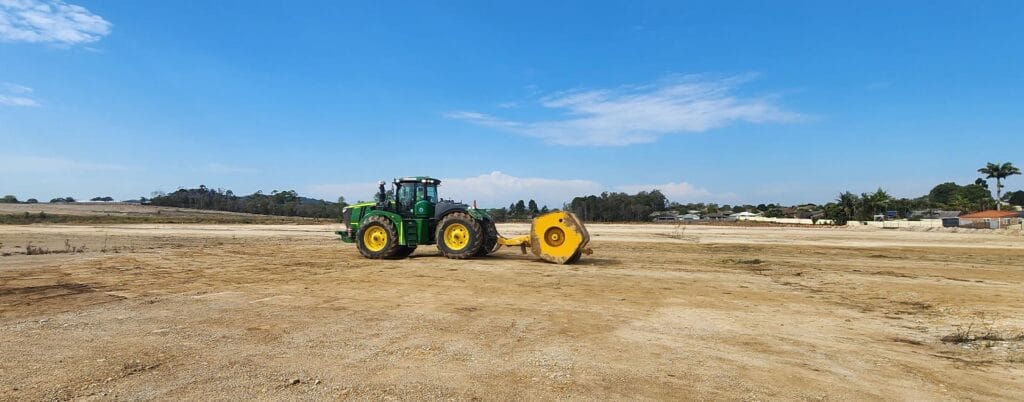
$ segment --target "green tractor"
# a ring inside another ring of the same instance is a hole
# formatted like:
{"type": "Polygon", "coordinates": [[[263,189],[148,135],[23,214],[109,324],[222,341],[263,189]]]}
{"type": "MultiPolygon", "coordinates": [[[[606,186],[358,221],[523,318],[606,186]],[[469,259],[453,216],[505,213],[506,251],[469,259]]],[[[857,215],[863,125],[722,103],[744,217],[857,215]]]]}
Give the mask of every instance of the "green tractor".
{"type": "Polygon", "coordinates": [[[581,254],[590,254],[588,232],[572,213],[558,211],[539,216],[532,222],[530,235],[511,238],[504,238],[498,234],[494,221],[486,211],[458,202],[439,198],[437,189],[441,181],[433,178],[418,176],[393,179],[393,191],[386,191],[384,181],[379,182],[379,190],[375,201],[347,206],[342,210],[342,219],[345,229],[336,232],[344,243],[355,243],[362,256],[376,259],[408,257],[419,245],[436,244],[441,253],[448,258],[460,259],[485,256],[503,246],[520,246],[525,254],[527,248],[543,259],[557,263],[569,263],[577,261],[581,254]]]}

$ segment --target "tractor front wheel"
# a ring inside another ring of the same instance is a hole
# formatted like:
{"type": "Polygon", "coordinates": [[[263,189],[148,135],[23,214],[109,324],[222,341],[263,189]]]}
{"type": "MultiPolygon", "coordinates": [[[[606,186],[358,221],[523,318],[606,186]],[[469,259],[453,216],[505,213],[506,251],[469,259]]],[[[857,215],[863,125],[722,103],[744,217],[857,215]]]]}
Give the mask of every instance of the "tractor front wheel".
{"type": "MultiPolygon", "coordinates": [[[[361,225],[356,235],[356,239],[357,247],[362,255],[368,258],[379,259],[392,258],[399,257],[399,253],[406,247],[399,245],[398,233],[393,222],[388,218],[380,216],[371,216],[361,225]]],[[[400,256],[404,257],[409,254],[400,256]]]]}
{"type": "Polygon", "coordinates": [[[444,217],[438,226],[435,235],[437,246],[443,255],[449,258],[462,259],[474,256],[483,247],[485,235],[484,231],[479,222],[468,214],[461,212],[454,212],[444,217]]]}

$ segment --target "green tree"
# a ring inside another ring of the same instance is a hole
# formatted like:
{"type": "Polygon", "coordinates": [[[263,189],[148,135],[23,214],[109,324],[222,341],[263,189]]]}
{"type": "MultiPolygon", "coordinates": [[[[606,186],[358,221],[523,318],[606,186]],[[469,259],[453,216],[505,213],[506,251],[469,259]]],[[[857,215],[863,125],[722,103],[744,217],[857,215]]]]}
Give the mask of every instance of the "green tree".
{"type": "Polygon", "coordinates": [[[992,208],[993,200],[991,196],[991,192],[987,189],[981,186],[973,184],[960,187],[956,193],[963,199],[958,201],[963,203],[955,209],[973,212],[992,208]]]}
{"type": "Polygon", "coordinates": [[[530,217],[538,216],[537,215],[541,212],[539,211],[537,203],[532,198],[528,203],[528,212],[530,217]]]}
{"type": "Polygon", "coordinates": [[[1024,191],[1019,190],[1014,192],[1009,192],[1004,196],[1003,200],[1011,205],[1024,206],[1024,191]]]}
{"type": "MultiPolygon", "coordinates": [[[[844,192],[839,194],[837,200],[838,211],[841,212],[841,219],[844,223],[849,220],[855,217],[858,200],[858,196],[848,191],[844,192]]],[[[836,220],[836,217],[830,217],[829,219],[836,220]]]]}
{"type": "Polygon", "coordinates": [[[832,221],[834,225],[846,225],[850,219],[851,216],[848,211],[844,209],[840,203],[830,203],[824,206],[824,217],[832,221]]]}
{"type": "Polygon", "coordinates": [[[870,218],[879,213],[887,211],[890,202],[893,198],[884,190],[880,188],[873,193],[861,195],[865,200],[864,204],[868,207],[866,212],[870,218]]]}
{"type": "Polygon", "coordinates": [[[953,195],[947,204],[954,209],[964,211],[971,211],[977,208],[972,208],[972,204],[963,194],[958,192],[953,195]]]}
{"type": "Polygon", "coordinates": [[[17,203],[19,202],[15,195],[5,195],[4,197],[0,198],[0,203],[17,203]]]}
{"type": "Polygon", "coordinates": [[[952,182],[946,182],[933,187],[928,196],[929,201],[934,204],[945,205],[949,205],[952,197],[960,190],[960,186],[952,182]]]}
{"type": "MultiPolygon", "coordinates": [[[[1010,162],[1002,163],[993,163],[989,162],[985,167],[978,169],[978,172],[986,175],[986,179],[995,178],[997,183],[996,188],[996,200],[1001,200],[1003,186],[1002,181],[1008,177],[1013,175],[1017,175],[1021,174],[1020,169],[1014,166],[1010,162]]],[[[997,210],[1001,209],[1001,202],[996,203],[997,210]]]]}
{"type": "Polygon", "coordinates": [[[38,200],[34,198],[30,198],[26,200],[27,205],[28,204],[34,204],[38,203],[38,200]]]}
{"type": "Polygon", "coordinates": [[[522,200],[518,200],[514,205],[514,209],[512,210],[512,214],[513,218],[518,219],[525,219],[527,216],[527,210],[526,203],[522,200]]]}

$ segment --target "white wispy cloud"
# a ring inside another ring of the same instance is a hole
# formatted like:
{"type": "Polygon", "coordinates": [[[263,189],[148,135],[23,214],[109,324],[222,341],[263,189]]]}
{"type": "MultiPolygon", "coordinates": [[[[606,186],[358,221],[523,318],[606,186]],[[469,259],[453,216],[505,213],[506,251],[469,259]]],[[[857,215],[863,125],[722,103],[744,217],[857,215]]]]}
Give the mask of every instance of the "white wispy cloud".
{"type": "MultiPolygon", "coordinates": [[[[661,184],[644,184],[613,186],[607,186],[595,181],[582,179],[568,179],[533,177],[519,177],[498,171],[467,177],[441,178],[442,184],[439,192],[443,198],[459,200],[468,203],[476,200],[481,207],[499,207],[520,199],[526,200],[533,199],[542,205],[553,207],[561,207],[562,203],[571,201],[573,197],[587,195],[598,195],[605,191],[614,191],[634,194],[641,191],[661,190],[670,200],[683,202],[717,200],[723,197],[706,190],[685,182],[672,182],[661,184]]],[[[348,202],[372,200],[377,187],[375,182],[359,183],[323,184],[308,186],[308,192],[317,197],[328,199],[335,199],[339,196],[345,196],[348,202]]]]}
{"type": "Polygon", "coordinates": [[[12,173],[71,173],[85,171],[122,171],[129,170],[129,167],[118,164],[76,161],[68,158],[58,157],[31,156],[19,155],[0,155],[0,171],[12,173]]]}
{"type": "Polygon", "coordinates": [[[57,0],[0,0],[0,40],[15,42],[44,43],[52,43],[70,45],[82,44],[94,42],[109,34],[111,30],[111,23],[83,7],[57,0]]]}
{"type": "Polygon", "coordinates": [[[25,97],[4,95],[0,94],[0,105],[9,106],[34,107],[39,106],[39,103],[33,99],[25,97]]]}
{"type": "Polygon", "coordinates": [[[448,117],[543,140],[552,144],[575,146],[622,146],[631,144],[652,142],[664,135],[707,131],[737,122],[763,123],[796,121],[802,118],[800,114],[788,111],[778,105],[776,96],[743,96],[735,94],[738,86],[752,79],[751,75],[709,79],[700,76],[683,76],[671,77],[652,84],[611,89],[599,89],[563,92],[541,98],[539,104],[544,108],[563,112],[561,117],[556,119],[529,121],[507,119],[475,111],[452,111],[444,114],[448,117]]]}
{"type": "MultiPolygon", "coordinates": [[[[534,199],[540,203],[559,208],[565,195],[593,194],[601,192],[602,186],[598,183],[590,180],[529,177],[518,177],[506,174],[499,171],[468,177],[443,178],[440,191],[441,198],[452,199],[469,203],[476,201],[482,206],[497,206],[509,201],[534,199]]],[[[377,183],[367,182],[363,183],[324,184],[309,186],[310,193],[318,197],[333,199],[342,194],[350,203],[359,200],[372,200],[377,188],[377,183]]],[[[388,185],[390,189],[390,179],[388,185]]]]}
{"type": "Polygon", "coordinates": [[[442,179],[443,197],[470,202],[474,200],[485,205],[499,205],[503,203],[521,199],[526,200],[533,199],[542,204],[546,204],[555,207],[560,207],[566,195],[592,194],[600,192],[602,187],[599,183],[590,180],[574,179],[559,179],[532,177],[518,177],[506,174],[499,171],[472,177],[442,179]]]}
{"type": "Polygon", "coordinates": [[[27,94],[33,92],[33,89],[29,87],[17,84],[11,83],[0,83],[0,90],[12,94],[27,94]]]}
{"type": "Polygon", "coordinates": [[[32,88],[21,85],[10,83],[0,83],[0,105],[5,106],[11,106],[32,107],[39,106],[39,103],[35,100],[27,96],[29,94],[33,92],[32,88]]]}

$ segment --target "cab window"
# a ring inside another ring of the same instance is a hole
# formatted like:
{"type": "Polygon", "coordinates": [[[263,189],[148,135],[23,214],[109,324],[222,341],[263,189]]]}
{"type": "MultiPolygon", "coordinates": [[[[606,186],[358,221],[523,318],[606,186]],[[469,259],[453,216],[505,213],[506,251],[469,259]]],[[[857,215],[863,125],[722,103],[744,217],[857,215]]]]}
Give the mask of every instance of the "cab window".
{"type": "Polygon", "coordinates": [[[426,188],[426,196],[428,201],[432,202],[436,202],[438,201],[437,196],[437,186],[435,185],[427,185],[426,188]]]}
{"type": "Polygon", "coordinates": [[[415,200],[414,197],[414,186],[410,185],[400,185],[398,188],[398,199],[400,206],[401,210],[406,211],[411,211],[414,205],[415,200]]]}
{"type": "Polygon", "coordinates": [[[416,183],[416,199],[418,203],[418,201],[426,199],[424,184],[420,183],[416,183]]]}

